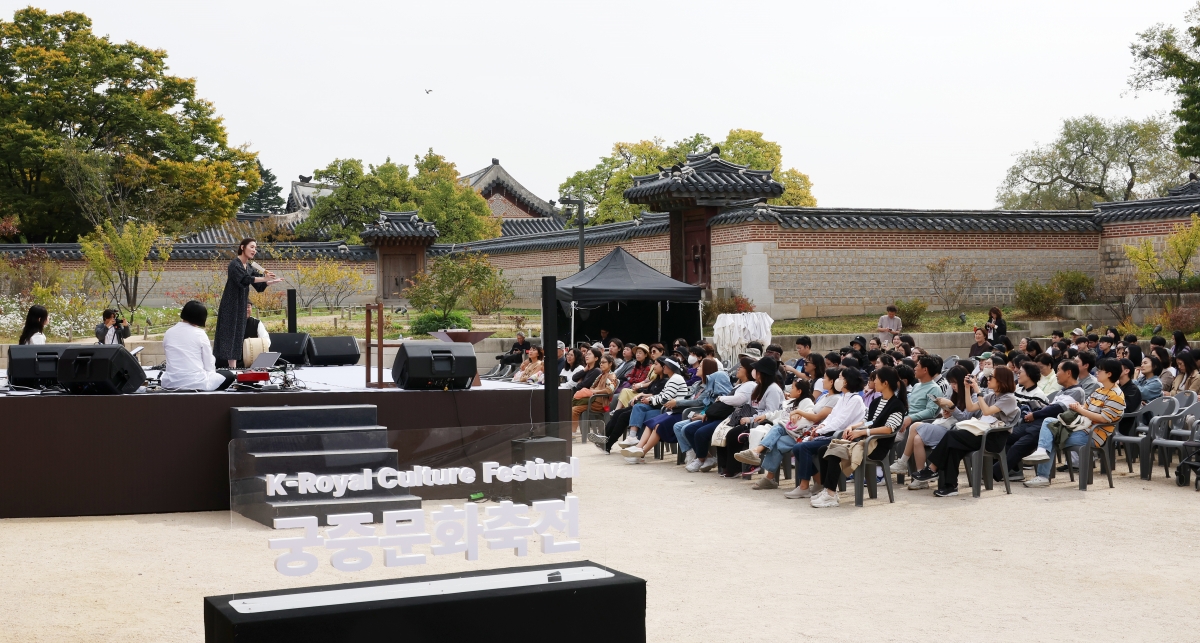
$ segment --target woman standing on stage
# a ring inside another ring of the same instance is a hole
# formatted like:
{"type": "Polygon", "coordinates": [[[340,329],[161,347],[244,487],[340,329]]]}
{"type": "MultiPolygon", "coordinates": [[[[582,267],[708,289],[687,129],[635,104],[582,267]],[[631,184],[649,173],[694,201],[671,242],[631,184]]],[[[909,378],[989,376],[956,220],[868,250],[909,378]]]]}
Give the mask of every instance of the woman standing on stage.
{"type": "Polygon", "coordinates": [[[270,271],[260,271],[250,265],[258,251],[255,239],[242,239],[238,249],[238,255],[229,263],[227,281],[219,307],[213,352],[218,362],[227,361],[229,367],[233,368],[242,355],[243,338],[245,331],[247,306],[250,286],[254,287],[256,291],[263,292],[268,285],[283,281],[270,271]]]}

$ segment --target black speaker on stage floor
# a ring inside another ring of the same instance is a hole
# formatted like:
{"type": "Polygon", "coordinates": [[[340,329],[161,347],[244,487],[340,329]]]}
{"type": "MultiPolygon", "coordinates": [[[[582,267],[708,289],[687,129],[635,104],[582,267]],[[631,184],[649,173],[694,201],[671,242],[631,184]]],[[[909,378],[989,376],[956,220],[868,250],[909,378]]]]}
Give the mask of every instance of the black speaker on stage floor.
{"type": "Polygon", "coordinates": [[[69,392],[77,394],[127,394],[136,392],[145,382],[145,373],[135,358],[121,345],[73,346],[64,351],[58,362],[58,383],[69,392]]]}
{"type": "Polygon", "coordinates": [[[469,389],[477,373],[476,358],[473,345],[467,343],[432,341],[407,341],[400,344],[391,372],[397,387],[412,390],[469,389]]]}
{"type": "Polygon", "coordinates": [[[357,364],[360,358],[360,351],[356,338],[349,336],[336,336],[332,337],[311,337],[308,346],[307,354],[309,363],[314,366],[353,365],[357,364]]]}
{"type": "Polygon", "coordinates": [[[7,374],[9,384],[13,386],[32,388],[46,387],[58,385],[58,363],[64,351],[74,346],[70,344],[44,344],[42,345],[13,345],[9,347],[7,374]]]}
{"type": "Polygon", "coordinates": [[[308,347],[311,339],[308,333],[269,333],[271,340],[270,352],[279,352],[281,358],[290,364],[303,367],[307,362],[308,347]]]}

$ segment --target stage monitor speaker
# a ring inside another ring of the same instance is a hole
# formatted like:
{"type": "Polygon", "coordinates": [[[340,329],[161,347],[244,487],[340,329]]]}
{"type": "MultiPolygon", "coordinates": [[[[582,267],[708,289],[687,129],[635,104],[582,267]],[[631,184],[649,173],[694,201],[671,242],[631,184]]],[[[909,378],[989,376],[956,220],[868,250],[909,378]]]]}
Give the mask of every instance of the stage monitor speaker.
{"type": "Polygon", "coordinates": [[[476,358],[473,345],[460,342],[422,341],[405,341],[399,347],[391,372],[396,385],[400,388],[414,390],[469,389],[477,373],[476,358]]]}
{"type": "Polygon", "coordinates": [[[45,344],[41,345],[10,345],[8,356],[7,377],[10,385],[29,388],[50,387],[58,384],[58,363],[64,351],[75,346],[70,344],[45,344]]]}
{"type": "Polygon", "coordinates": [[[271,343],[270,351],[281,353],[280,357],[288,363],[297,366],[304,366],[307,362],[308,347],[311,339],[308,333],[270,333],[271,343]]]}
{"type": "Polygon", "coordinates": [[[361,354],[356,338],[349,336],[333,336],[331,337],[312,337],[309,342],[307,351],[309,363],[314,366],[353,365],[358,364],[361,354]]]}
{"type": "Polygon", "coordinates": [[[145,373],[135,358],[121,345],[73,346],[64,351],[58,362],[58,383],[71,394],[127,394],[136,392],[145,382],[145,373]]]}

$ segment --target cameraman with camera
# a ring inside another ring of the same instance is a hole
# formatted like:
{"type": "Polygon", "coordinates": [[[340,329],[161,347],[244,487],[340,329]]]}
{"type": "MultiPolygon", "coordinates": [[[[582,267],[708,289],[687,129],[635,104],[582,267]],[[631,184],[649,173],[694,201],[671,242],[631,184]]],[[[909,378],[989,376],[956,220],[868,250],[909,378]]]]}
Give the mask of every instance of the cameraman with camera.
{"type": "Polygon", "coordinates": [[[118,318],[118,312],[113,309],[107,309],[103,311],[103,322],[95,327],[95,332],[97,339],[100,344],[117,344],[124,345],[124,339],[130,337],[131,331],[127,322],[122,318],[118,318]]]}

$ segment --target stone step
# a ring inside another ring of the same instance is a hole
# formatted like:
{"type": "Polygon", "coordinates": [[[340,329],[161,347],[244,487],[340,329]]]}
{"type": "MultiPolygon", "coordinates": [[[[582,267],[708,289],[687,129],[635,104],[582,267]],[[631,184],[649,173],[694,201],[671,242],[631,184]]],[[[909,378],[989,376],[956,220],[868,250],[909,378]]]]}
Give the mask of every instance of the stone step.
{"type": "Polygon", "coordinates": [[[356,426],[372,426],[378,424],[377,411],[375,405],[327,405],[295,407],[288,406],[266,407],[235,407],[230,409],[231,429],[236,438],[241,431],[255,429],[269,429],[326,428],[356,426]]]}
{"type": "Polygon", "coordinates": [[[318,474],[341,474],[358,473],[364,468],[373,470],[388,466],[395,467],[398,460],[398,450],[386,447],[343,449],[328,449],[304,451],[250,452],[237,454],[235,467],[238,477],[249,477],[269,474],[311,472],[318,474]]]}
{"type": "Polygon", "coordinates": [[[294,501],[277,501],[273,499],[269,501],[235,505],[235,510],[247,517],[269,527],[273,527],[273,519],[278,518],[301,516],[317,516],[320,524],[328,526],[327,515],[367,512],[372,514],[374,523],[382,522],[382,513],[386,511],[421,508],[421,498],[412,495],[396,496],[378,496],[294,501]]]}

